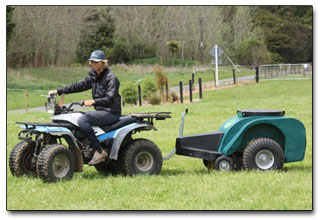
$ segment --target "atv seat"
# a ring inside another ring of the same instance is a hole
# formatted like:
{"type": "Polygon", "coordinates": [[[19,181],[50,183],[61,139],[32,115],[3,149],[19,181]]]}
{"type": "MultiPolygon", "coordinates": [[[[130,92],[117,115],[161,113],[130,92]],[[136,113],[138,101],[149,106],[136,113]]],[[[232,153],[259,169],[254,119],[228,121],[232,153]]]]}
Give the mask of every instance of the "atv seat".
{"type": "Polygon", "coordinates": [[[133,117],[129,115],[127,116],[121,116],[117,122],[111,125],[105,126],[100,127],[103,131],[108,132],[112,131],[127,125],[138,121],[139,120],[135,117],[133,117]]]}
{"type": "Polygon", "coordinates": [[[236,112],[242,116],[242,117],[259,116],[284,116],[285,112],[286,111],[276,110],[239,110],[236,112]]]}

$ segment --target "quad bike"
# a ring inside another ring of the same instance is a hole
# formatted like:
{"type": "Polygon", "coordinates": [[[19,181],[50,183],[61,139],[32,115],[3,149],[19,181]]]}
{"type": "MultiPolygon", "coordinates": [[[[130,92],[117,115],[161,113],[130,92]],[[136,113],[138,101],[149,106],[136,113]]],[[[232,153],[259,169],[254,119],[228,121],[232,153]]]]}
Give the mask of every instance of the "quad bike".
{"type": "MultiPolygon", "coordinates": [[[[50,95],[46,104],[46,111],[54,114],[51,116],[52,122],[46,123],[17,122],[23,129],[18,136],[22,141],[15,146],[11,152],[9,160],[9,164],[11,172],[14,176],[29,175],[35,175],[43,179],[44,182],[56,182],[60,180],[71,179],[75,172],[82,172],[83,168],[83,164],[87,164],[91,160],[93,153],[90,147],[90,143],[78,126],[77,119],[85,113],[78,111],[73,111],[72,106],[76,105],[83,106],[85,102],[73,102],[67,107],[62,105],[62,103],[56,104],[56,95],[50,95]]],[[[100,143],[109,156],[106,160],[96,165],[95,168],[100,172],[122,173],[126,175],[145,174],[158,174],[161,170],[163,159],[161,152],[155,143],[147,139],[133,139],[131,135],[141,131],[148,131],[152,129],[156,130],[153,124],[153,120],[164,120],[171,117],[169,112],[150,112],[146,113],[137,113],[123,116],[115,123],[108,126],[100,127],[92,126],[100,143]]]]}

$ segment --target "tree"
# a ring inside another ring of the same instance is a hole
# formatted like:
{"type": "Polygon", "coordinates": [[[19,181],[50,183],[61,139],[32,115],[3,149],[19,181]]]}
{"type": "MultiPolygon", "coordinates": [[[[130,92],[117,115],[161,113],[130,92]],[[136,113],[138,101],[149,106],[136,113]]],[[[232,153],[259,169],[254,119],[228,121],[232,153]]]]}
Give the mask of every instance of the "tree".
{"type": "Polygon", "coordinates": [[[104,51],[113,46],[113,39],[115,28],[114,20],[111,15],[109,9],[96,9],[90,10],[88,14],[84,19],[85,25],[81,32],[80,41],[76,52],[79,63],[85,63],[90,55],[91,52],[98,49],[104,51]]]}
{"type": "Polygon", "coordinates": [[[265,45],[264,42],[256,40],[250,40],[246,41],[243,41],[242,44],[242,63],[248,65],[253,66],[257,66],[266,63],[270,63],[271,61],[270,54],[265,45]]]}
{"type": "Polygon", "coordinates": [[[264,35],[265,36],[264,41],[268,49],[272,54],[272,62],[282,62],[287,63],[304,62],[308,62],[312,61],[312,24],[312,6],[261,6],[255,12],[253,21],[254,21],[256,25],[263,29],[264,35]]]}
{"type": "Polygon", "coordinates": [[[13,12],[12,21],[16,24],[12,36],[8,53],[8,67],[13,66],[17,67],[36,66],[36,67],[52,65],[68,65],[74,62],[76,46],[79,40],[80,32],[80,28],[83,26],[81,18],[87,14],[87,7],[65,6],[14,6],[15,10],[13,12]]]}
{"type": "Polygon", "coordinates": [[[181,44],[180,41],[170,40],[172,41],[167,42],[167,46],[172,55],[172,66],[174,66],[174,63],[175,55],[180,47],[181,44]]]}
{"type": "Polygon", "coordinates": [[[12,20],[13,12],[15,8],[11,6],[7,6],[6,10],[7,16],[7,39],[6,46],[7,44],[7,49],[8,51],[10,41],[11,41],[12,36],[13,32],[14,29],[16,25],[12,20]]]}
{"type": "Polygon", "coordinates": [[[113,46],[114,47],[106,49],[106,55],[111,64],[122,63],[131,61],[130,60],[130,50],[129,45],[127,39],[121,37],[117,37],[114,39],[113,46]]]}

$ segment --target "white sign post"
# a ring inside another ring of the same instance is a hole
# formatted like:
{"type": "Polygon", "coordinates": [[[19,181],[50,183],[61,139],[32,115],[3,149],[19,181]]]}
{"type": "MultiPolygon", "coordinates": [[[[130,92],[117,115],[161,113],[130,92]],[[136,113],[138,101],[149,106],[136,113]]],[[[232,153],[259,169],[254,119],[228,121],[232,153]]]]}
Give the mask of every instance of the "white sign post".
{"type": "Polygon", "coordinates": [[[218,45],[215,45],[215,53],[216,67],[216,71],[215,78],[216,86],[218,86],[219,85],[218,80],[218,45]]]}
{"type": "Polygon", "coordinates": [[[216,65],[215,78],[215,83],[217,87],[219,85],[218,80],[219,80],[218,77],[218,65],[223,63],[222,62],[221,60],[218,60],[218,57],[222,55],[223,52],[221,48],[220,49],[218,45],[215,45],[209,52],[211,55],[215,57],[215,60],[212,60],[215,65],[216,65]]]}

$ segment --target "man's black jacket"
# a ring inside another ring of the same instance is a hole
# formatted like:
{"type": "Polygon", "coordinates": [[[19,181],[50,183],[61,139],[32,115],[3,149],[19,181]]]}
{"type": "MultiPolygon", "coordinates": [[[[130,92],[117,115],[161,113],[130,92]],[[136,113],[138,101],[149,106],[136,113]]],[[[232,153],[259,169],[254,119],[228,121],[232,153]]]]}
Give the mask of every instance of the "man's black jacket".
{"type": "Polygon", "coordinates": [[[92,89],[92,96],[95,101],[94,108],[98,111],[104,111],[111,112],[117,114],[121,114],[121,97],[119,94],[119,89],[120,83],[115,75],[109,68],[105,68],[101,73],[102,74],[97,75],[93,69],[88,73],[88,77],[73,84],[57,89],[59,95],[63,94],[63,93],[67,94],[85,91],[91,89],[92,89]]]}

